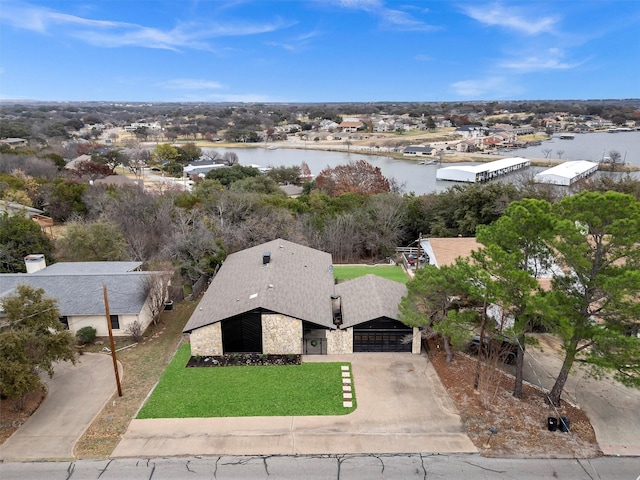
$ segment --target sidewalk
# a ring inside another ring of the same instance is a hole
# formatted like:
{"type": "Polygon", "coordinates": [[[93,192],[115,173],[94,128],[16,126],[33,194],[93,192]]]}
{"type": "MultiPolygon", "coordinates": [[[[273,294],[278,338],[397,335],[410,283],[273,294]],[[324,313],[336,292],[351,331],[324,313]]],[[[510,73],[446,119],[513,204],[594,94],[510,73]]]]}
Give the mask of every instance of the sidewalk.
{"type": "Polygon", "coordinates": [[[331,356],[305,356],[304,361],[338,361],[351,362],[358,408],[352,414],[341,416],[209,418],[185,419],[153,419],[133,420],[122,440],[113,452],[112,457],[134,457],[192,455],[278,455],[434,452],[433,453],[478,452],[464,431],[459,416],[426,356],[388,353],[331,356]]]}

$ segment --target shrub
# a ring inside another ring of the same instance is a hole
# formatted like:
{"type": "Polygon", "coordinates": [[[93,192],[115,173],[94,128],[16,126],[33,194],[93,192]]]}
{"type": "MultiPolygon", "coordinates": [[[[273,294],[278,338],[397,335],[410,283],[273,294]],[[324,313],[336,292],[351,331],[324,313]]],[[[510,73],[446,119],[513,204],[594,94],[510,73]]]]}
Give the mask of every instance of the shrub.
{"type": "Polygon", "coordinates": [[[76,337],[79,344],[83,345],[94,341],[97,333],[95,328],[90,326],[86,326],[78,330],[76,337]]]}
{"type": "Polygon", "coordinates": [[[135,342],[139,342],[142,338],[143,334],[141,321],[137,320],[128,325],[125,331],[129,334],[130,334],[133,339],[135,342]]]}

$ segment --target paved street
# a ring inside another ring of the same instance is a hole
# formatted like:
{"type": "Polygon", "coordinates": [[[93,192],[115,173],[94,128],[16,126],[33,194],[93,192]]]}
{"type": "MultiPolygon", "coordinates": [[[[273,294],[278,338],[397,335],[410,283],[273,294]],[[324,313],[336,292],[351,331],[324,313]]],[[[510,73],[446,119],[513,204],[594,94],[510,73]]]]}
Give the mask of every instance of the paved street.
{"type": "Polygon", "coordinates": [[[179,480],[187,479],[246,480],[258,479],[271,480],[404,480],[421,479],[474,480],[478,479],[533,480],[545,479],[578,480],[590,479],[607,480],[636,480],[640,474],[640,458],[624,458],[604,457],[589,459],[505,459],[484,458],[478,455],[443,455],[423,454],[421,455],[257,456],[189,457],[121,459],[96,461],[86,460],[71,462],[18,463],[0,464],[0,479],[7,480],[179,480]]]}

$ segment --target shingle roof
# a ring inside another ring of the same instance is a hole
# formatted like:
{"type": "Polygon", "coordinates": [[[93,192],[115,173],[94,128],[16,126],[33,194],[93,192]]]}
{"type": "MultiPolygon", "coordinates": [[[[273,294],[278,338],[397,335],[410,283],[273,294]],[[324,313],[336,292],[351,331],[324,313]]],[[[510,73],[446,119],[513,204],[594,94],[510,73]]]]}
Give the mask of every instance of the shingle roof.
{"type": "Polygon", "coordinates": [[[35,272],[40,275],[74,275],[99,274],[108,275],[122,273],[131,272],[139,268],[143,262],[109,261],[102,262],[100,261],[89,262],[59,262],[48,266],[43,270],[35,272]]]}
{"type": "Polygon", "coordinates": [[[102,273],[98,274],[57,274],[45,273],[50,267],[42,271],[28,274],[6,274],[0,275],[0,298],[9,295],[15,295],[15,287],[26,284],[44,290],[47,297],[58,299],[60,314],[64,316],[85,315],[105,315],[105,309],[103,291],[103,285],[107,286],[110,311],[112,315],[131,314],[139,314],[143,308],[146,298],[143,278],[155,272],[102,273]]]}
{"type": "Polygon", "coordinates": [[[381,317],[399,320],[398,305],[403,296],[407,295],[407,290],[404,284],[383,278],[372,274],[367,275],[341,283],[335,286],[336,294],[341,296],[343,319],[342,328],[348,328],[381,317]]]}
{"type": "Polygon", "coordinates": [[[265,309],[334,329],[330,299],[334,291],[334,281],[331,268],[332,259],[330,254],[281,239],[277,239],[233,254],[228,256],[204,295],[197,310],[193,313],[183,331],[187,332],[256,309],[265,309]],[[263,266],[263,256],[264,252],[270,252],[270,262],[263,266]]]}
{"type": "Polygon", "coordinates": [[[424,244],[422,248],[426,251],[430,258],[430,261],[439,267],[445,265],[450,265],[454,264],[457,257],[468,258],[473,250],[478,250],[481,246],[474,237],[456,237],[452,238],[430,238],[422,240],[424,244]]]}

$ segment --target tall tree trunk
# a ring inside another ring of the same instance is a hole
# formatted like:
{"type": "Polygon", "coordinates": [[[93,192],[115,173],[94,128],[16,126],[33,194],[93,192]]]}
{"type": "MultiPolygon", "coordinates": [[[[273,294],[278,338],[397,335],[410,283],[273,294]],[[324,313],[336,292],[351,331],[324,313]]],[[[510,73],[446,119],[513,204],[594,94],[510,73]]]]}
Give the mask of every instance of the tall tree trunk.
{"type": "Polygon", "coordinates": [[[484,350],[484,344],[486,324],[487,320],[486,309],[487,308],[486,299],[485,300],[483,308],[483,312],[480,329],[480,335],[477,356],[476,368],[473,386],[474,390],[478,390],[480,381],[481,365],[481,360],[483,356],[484,350]]]}
{"type": "Polygon", "coordinates": [[[447,363],[451,363],[453,359],[453,351],[451,347],[450,341],[450,337],[448,336],[444,336],[444,347],[446,355],[446,359],[445,357],[447,363]]]}
{"type": "Polygon", "coordinates": [[[523,391],[523,368],[524,364],[525,344],[525,335],[523,332],[518,338],[518,348],[517,352],[516,361],[514,389],[513,396],[521,400],[523,391]]]}
{"type": "Polygon", "coordinates": [[[567,348],[565,358],[558,376],[552,389],[549,395],[549,403],[556,407],[560,406],[560,401],[563,390],[576,355],[577,345],[577,340],[572,339],[570,344],[567,348]]]}

